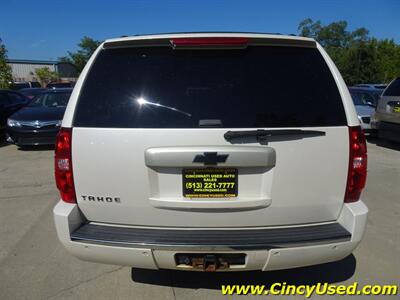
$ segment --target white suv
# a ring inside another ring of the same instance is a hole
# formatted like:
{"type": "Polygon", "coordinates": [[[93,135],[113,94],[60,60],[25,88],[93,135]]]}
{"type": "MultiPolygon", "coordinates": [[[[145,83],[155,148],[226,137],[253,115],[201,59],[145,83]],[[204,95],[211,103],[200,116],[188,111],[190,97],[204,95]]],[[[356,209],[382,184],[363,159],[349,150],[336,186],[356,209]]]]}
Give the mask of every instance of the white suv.
{"type": "Polygon", "coordinates": [[[59,239],[69,252],[83,260],[153,269],[199,270],[209,271],[224,270],[270,270],[296,267],[329,262],[344,258],[354,250],[362,238],[366,223],[368,209],[359,198],[365,184],[367,163],[366,143],[348,90],[336,67],[321,46],[312,39],[292,36],[232,33],[193,33],[126,37],[106,41],[99,47],[86,66],[75,87],[67,108],[56,144],[55,163],[55,176],[61,199],[54,209],[54,218],[59,239]]]}

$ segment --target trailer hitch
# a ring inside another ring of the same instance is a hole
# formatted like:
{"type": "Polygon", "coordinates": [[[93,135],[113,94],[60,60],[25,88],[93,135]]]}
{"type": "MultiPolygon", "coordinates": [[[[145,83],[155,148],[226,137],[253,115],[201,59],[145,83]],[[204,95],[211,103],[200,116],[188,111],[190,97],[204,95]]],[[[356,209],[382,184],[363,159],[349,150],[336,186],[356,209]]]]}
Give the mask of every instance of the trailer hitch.
{"type": "MultiPolygon", "coordinates": [[[[183,267],[196,269],[200,269],[206,272],[214,272],[221,269],[228,269],[233,262],[231,255],[209,254],[177,254],[176,257],[177,267],[183,267]]],[[[243,259],[243,265],[244,263],[244,255],[240,255],[243,259]]]]}

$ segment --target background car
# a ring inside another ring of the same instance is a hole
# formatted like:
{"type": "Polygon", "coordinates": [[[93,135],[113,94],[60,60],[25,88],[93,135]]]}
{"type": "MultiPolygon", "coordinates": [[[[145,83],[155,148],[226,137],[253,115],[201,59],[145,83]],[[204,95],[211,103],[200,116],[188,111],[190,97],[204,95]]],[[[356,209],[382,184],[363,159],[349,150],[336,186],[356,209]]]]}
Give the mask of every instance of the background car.
{"type": "Polygon", "coordinates": [[[16,82],[12,83],[11,88],[14,90],[18,90],[28,88],[41,88],[41,84],[39,82],[33,81],[28,81],[26,82],[16,82]]]}
{"type": "Polygon", "coordinates": [[[378,132],[378,137],[393,141],[400,142],[400,76],[392,81],[384,91],[382,95],[379,100],[374,117],[373,121],[376,125],[378,132]]]}
{"type": "Polygon", "coordinates": [[[27,98],[32,99],[36,96],[42,93],[48,89],[45,88],[26,88],[19,90],[19,92],[27,97],[27,98]]]}
{"type": "Polygon", "coordinates": [[[371,133],[375,131],[371,126],[371,116],[375,111],[375,107],[380,95],[383,91],[379,89],[359,87],[348,87],[351,95],[357,112],[358,118],[360,120],[361,126],[366,133],[371,133]]]}
{"type": "Polygon", "coordinates": [[[367,84],[358,84],[354,86],[358,87],[362,87],[369,88],[378,89],[382,90],[386,88],[388,86],[385,84],[378,84],[371,83],[367,84]]]}
{"type": "Polygon", "coordinates": [[[46,87],[48,88],[46,89],[54,88],[52,89],[57,88],[71,88],[75,85],[74,84],[73,82],[50,82],[52,83],[48,83],[46,87]]]}
{"type": "Polygon", "coordinates": [[[14,91],[8,90],[0,90],[0,136],[3,137],[4,135],[4,130],[6,126],[6,122],[8,117],[29,103],[29,99],[23,95],[14,91]]]}
{"type": "Polygon", "coordinates": [[[358,86],[353,86],[349,87],[349,91],[354,99],[354,97],[362,99],[363,102],[370,104],[376,107],[379,99],[383,92],[383,89],[370,86],[364,86],[356,85],[358,86]]]}
{"type": "Polygon", "coordinates": [[[59,130],[61,123],[72,89],[56,89],[52,90],[48,90],[37,96],[25,107],[9,117],[7,121],[7,141],[13,143],[19,146],[40,145],[50,145],[54,144],[56,136],[59,130]]]}

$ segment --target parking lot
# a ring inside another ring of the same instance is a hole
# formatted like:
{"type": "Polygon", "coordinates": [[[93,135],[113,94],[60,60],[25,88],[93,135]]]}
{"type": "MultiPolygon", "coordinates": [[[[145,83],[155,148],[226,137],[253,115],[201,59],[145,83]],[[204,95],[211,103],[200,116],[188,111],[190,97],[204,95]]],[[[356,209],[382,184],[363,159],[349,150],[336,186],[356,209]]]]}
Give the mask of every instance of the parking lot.
{"type": "MultiPolygon", "coordinates": [[[[0,145],[0,299],[152,299],[156,298],[173,299],[207,299],[222,298],[220,284],[270,284],[274,282],[285,282],[293,284],[310,284],[319,282],[340,283],[350,284],[356,281],[360,284],[397,284],[400,277],[400,261],[398,257],[400,250],[400,146],[372,139],[368,142],[369,162],[368,184],[363,197],[370,210],[366,236],[353,255],[340,262],[305,268],[272,272],[220,273],[195,273],[164,271],[158,272],[132,269],[127,267],[97,264],[80,261],[67,253],[57,239],[52,218],[52,209],[58,199],[58,194],[53,179],[53,150],[48,148],[18,150],[15,145],[0,145]]],[[[390,296],[381,297],[389,300],[390,296]]]]}

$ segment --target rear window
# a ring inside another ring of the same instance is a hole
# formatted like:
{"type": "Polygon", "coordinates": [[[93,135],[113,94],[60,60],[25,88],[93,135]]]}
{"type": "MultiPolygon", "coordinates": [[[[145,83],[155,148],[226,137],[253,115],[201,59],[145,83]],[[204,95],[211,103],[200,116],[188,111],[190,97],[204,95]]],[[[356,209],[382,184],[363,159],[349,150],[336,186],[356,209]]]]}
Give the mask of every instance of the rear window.
{"type": "Polygon", "coordinates": [[[68,103],[71,92],[67,92],[65,93],[43,93],[40,95],[36,96],[28,106],[33,107],[65,107],[68,103]]]}
{"type": "Polygon", "coordinates": [[[72,86],[71,83],[67,82],[68,83],[51,83],[47,84],[46,88],[68,88],[72,86]]]}
{"type": "Polygon", "coordinates": [[[33,88],[41,88],[41,86],[39,82],[31,82],[32,89],[33,88]]]}
{"type": "Polygon", "coordinates": [[[384,92],[383,96],[400,96],[400,78],[398,78],[392,82],[387,88],[384,92]]]}
{"type": "Polygon", "coordinates": [[[12,84],[12,89],[17,90],[24,88],[30,88],[30,87],[29,83],[16,83],[12,84]]]}
{"type": "Polygon", "coordinates": [[[166,47],[107,49],[100,52],[91,68],[81,91],[74,117],[74,126],[83,127],[150,128],[196,128],[204,125],[231,128],[328,126],[346,125],[346,119],[341,99],[337,87],[330,71],[317,49],[313,48],[287,47],[261,47],[251,46],[246,49],[226,50],[175,50],[166,47]]]}

